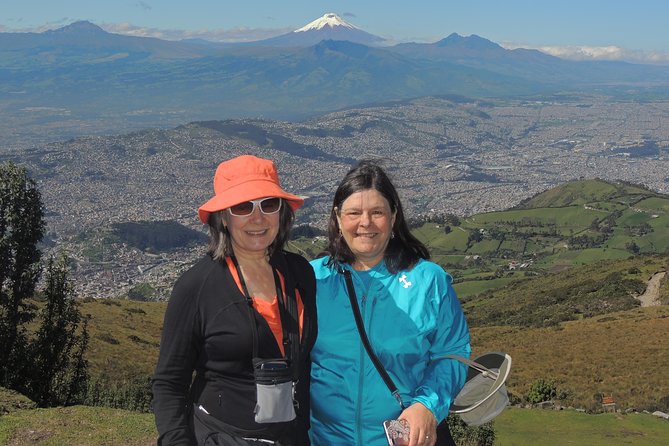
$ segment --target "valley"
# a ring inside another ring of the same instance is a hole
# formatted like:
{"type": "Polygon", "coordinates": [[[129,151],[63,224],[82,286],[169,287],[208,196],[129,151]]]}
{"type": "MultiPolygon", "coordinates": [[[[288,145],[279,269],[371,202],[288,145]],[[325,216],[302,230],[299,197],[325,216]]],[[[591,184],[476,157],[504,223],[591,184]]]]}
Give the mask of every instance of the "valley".
{"type": "Polygon", "coordinates": [[[462,217],[507,209],[534,195],[571,180],[598,178],[640,184],[655,192],[665,193],[669,188],[669,109],[667,102],[633,103],[600,96],[485,101],[465,98],[429,98],[346,110],[299,122],[246,119],[187,123],[169,130],[154,129],[112,136],[92,136],[45,144],[22,150],[0,151],[0,161],[10,160],[26,166],[41,188],[47,212],[48,245],[69,252],[74,259],[80,296],[107,297],[124,296],[134,284],[148,282],[158,289],[157,295],[165,298],[178,271],[202,253],[203,242],[150,253],[110,240],[114,225],[129,222],[173,221],[204,234],[204,229],[195,216],[195,209],[209,197],[214,169],[221,160],[243,153],[253,153],[276,161],[283,185],[289,190],[307,197],[305,206],[297,212],[297,224],[323,227],[333,189],[356,159],[380,157],[400,190],[409,218],[449,212],[462,217]]]}

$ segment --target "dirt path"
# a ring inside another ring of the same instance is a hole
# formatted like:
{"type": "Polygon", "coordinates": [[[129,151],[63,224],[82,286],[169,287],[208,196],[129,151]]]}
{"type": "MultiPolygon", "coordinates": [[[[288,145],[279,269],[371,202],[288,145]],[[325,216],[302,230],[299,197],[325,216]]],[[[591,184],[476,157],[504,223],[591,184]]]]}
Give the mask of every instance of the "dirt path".
{"type": "Polygon", "coordinates": [[[663,271],[654,274],[648,282],[647,287],[645,291],[642,295],[635,297],[641,302],[641,306],[644,307],[656,306],[660,305],[659,296],[659,290],[660,282],[667,273],[663,271]]]}

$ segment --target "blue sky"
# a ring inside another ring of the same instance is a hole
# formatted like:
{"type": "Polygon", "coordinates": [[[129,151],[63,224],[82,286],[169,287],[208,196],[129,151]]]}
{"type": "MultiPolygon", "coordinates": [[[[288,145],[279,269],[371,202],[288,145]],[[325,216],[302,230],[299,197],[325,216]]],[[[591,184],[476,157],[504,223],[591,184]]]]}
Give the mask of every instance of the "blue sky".
{"type": "Polygon", "coordinates": [[[227,41],[260,39],[297,29],[328,12],[334,12],[352,24],[370,33],[400,41],[434,42],[454,32],[464,36],[476,34],[510,48],[517,47],[536,48],[562,57],[599,58],[669,62],[669,0],[472,0],[386,1],[378,0],[287,0],[239,1],[215,0],[3,0],[0,9],[0,31],[40,31],[57,28],[78,20],[88,20],[111,32],[174,39],[197,37],[227,41]]]}

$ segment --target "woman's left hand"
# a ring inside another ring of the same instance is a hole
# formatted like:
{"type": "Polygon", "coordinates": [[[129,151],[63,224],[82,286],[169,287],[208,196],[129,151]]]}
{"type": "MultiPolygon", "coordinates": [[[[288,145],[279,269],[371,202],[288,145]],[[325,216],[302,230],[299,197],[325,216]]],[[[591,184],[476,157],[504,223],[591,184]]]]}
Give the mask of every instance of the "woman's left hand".
{"type": "Polygon", "coordinates": [[[436,442],[436,434],[437,422],[432,412],[420,403],[414,403],[400,414],[399,419],[404,419],[408,421],[410,428],[410,437],[409,446],[434,446],[436,442]]]}

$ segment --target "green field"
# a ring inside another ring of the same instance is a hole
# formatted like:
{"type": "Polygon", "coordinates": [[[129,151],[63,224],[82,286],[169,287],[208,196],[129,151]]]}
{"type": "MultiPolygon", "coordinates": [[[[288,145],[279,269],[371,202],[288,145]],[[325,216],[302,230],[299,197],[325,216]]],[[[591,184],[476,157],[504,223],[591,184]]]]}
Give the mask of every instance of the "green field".
{"type": "Polygon", "coordinates": [[[77,406],[63,408],[20,410],[0,417],[0,445],[5,446],[113,446],[146,446],[155,445],[157,438],[153,415],[108,408],[77,406]]]}
{"type": "MultiPolygon", "coordinates": [[[[625,414],[613,413],[590,415],[571,410],[550,410],[507,408],[494,422],[496,437],[495,446],[543,445],[568,445],[609,446],[618,445],[653,446],[666,444],[669,437],[669,422],[648,414],[638,413],[625,414]]],[[[0,418],[0,446],[147,446],[155,444],[156,434],[152,415],[111,409],[76,406],[67,408],[44,409],[14,412],[0,418]]]]}
{"type": "Polygon", "coordinates": [[[509,408],[493,421],[496,433],[496,446],[542,445],[567,445],[610,446],[615,445],[656,446],[669,444],[669,421],[648,414],[638,413],[625,414],[613,413],[590,415],[571,410],[533,410],[509,408]]]}

